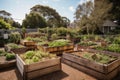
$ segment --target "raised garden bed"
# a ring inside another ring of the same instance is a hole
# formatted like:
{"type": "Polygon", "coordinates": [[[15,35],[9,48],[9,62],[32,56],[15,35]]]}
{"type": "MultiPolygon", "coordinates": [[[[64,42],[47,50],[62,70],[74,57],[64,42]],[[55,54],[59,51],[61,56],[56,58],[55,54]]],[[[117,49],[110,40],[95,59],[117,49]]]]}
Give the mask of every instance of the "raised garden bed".
{"type": "Polygon", "coordinates": [[[16,64],[15,55],[14,54],[5,52],[0,50],[0,69],[11,67],[11,66],[15,66],[16,64]]]}
{"type": "Polygon", "coordinates": [[[64,46],[60,46],[56,47],[42,46],[37,46],[38,49],[41,50],[52,53],[57,52],[62,52],[66,51],[73,50],[74,46],[75,45],[68,45],[64,46]]]}
{"type": "MultiPolygon", "coordinates": [[[[110,58],[108,62],[106,62],[107,59],[106,58],[106,56],[104,57],[105,56],[100,57],[96,57],[96,55],[99,55],[96,53],[93,54],[97,54],[94,56],[91,57],[100,59],[100,61],[94,60],[88,57],[90,56],[86,55],[84,54],[86,53],[79,51],[75,51],[77,52],[65,53],[63,55],[63,62],[68,64],[69,65],[74,67],[80,70],[93,76],[99,79],[106,80],[110,80],[116,76],[119,70],[120,63],[120,59],[112,55],[107,55],[108,56],[112,59],[114,60],[110,60],[110,58]],[[106,59],[105,62],[104,59],[105,59],[106,59]],[[87,57],[84,57],[85,56],[87,57]],[[102,59],[103,58],[103,61],[102,59]]],[[[107,54],[101,53],[104,55],[105,55],[107,54]]]]}
{"type": "MultiPolygon", "coordinates": [[[[102,50],[104,51],[100,50],[90,49],[87,50],[94,52],[98,52],[107,54],[111,54],[112,55],[120,58],[120,53],[116,52],[106,51],[102,50]]],[[[119,70],[120,72],[120,68],[119,66],[119,70]]],[[[120,64],[120,63],[119,62],[119,64],[120,64]]]]}
{"type": "Polygon", "coordinates": [[[77,46],[79,50],[80,49],[88,49],[96,47],[97,45],[101,45],[101,42],[97,42],[89,41],[83,41],[79,42],[77,46]]]}
{"type": "Polygon", "coordinates": [[[10,43],[6,45],[5,45],[4,49],[6,50],[4,51],[11,52],[12,52],[16,54],[20,54],[28,50],[28,48],[21,45],[13,44],[15,43],[10,43]]]}
{"type": "Polygon", "coordinates": [[[45,43],[41,45],[37,45],[37,48],[40,50],[42,50],[46,52],[54,53],[58,54],[62,54],[62,52],[66,51],[70,51],[74,49],[74,45],[71,43],[67,42],[67,40],[55,40],[55,41],[45,44],[47,43],[45,43]]]}
{"type": "Polygon", "coordinates": [[[34,46],[35,44],[35,42],[33,41],[22,40],[21,43],[22,45],[27,46],[34,46]]]}
{"type": "Polygon", "coordinates": [[[16,60],[15,59],[11,60],[6,60],[6,57],[4,56],[0,56],[0,69],[11,67],[16,65],[16,60]]]}
{"type": "MultiPolygon", "coordinates": [[[[29,80],[43,75],[53,72],[60,70],[61,70],[61,61],[60,57],[48,58],[50,59],[45,58],[46,54],[45,55],[42,53],[41,57],[42,56],[44,55],[44,57],[40,59],[42,60],[37,60],[39,59],[34,57],[34,60],[33,58],[28,60],[31,60],[29,61],[25,60],[24,59],[24,58],[17,54],[16,57],[17,62],[17,66],[24,80],[29,80]],[[32,59],[34,61],[30,62],[32,59]]],[[[27,57],[28,58],[29,57],[30,58],[31,51],[30,53],[29,51],[29,55],[28,53],[28,52],[24,54],[28,55],[27,57]]],[[[38,52],[35,52],[34,56],[38,54],[39,56],[38,52]]],[[[51,55],[50,53],[49,55],[51,55]]]]}

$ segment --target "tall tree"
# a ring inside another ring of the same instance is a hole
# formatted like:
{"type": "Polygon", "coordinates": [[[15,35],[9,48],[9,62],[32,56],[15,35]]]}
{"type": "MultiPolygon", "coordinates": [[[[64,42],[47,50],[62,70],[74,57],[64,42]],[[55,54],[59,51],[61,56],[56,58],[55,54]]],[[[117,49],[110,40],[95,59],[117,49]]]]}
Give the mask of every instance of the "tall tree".
{"type": "Polygon", "coordinates": [[[67,27],[70,23],[70,20],[66,17],[62,17],[62,22],[63,20],[62,24],[63,22],[63,27],[67,27]]]}
{"type": "Polygon", "coordinates": [[[77,13],[80,15],[76,15],[76,19],[78,23],[78,25],[83,27],[83,29],[86,29],[88,34],[90,33],[94,34],[94,32],[100,28],[101,26],[102,28],[102,25],[104,21],[104,20],[108,19],[109,13],[109,12],[111,9],[112,4],[107,0],[94,0],[94,3],[93,3],[90,1],[87,2],[83,4],[78,6],[79,7],[76,12],[77,13]]]}
{"type": "Polygon", "coordinates": [[[62,23],[62,21],[61,17],[58,13],[57,11],[56,13],[56,10],[47,6],[37,5],[36,5],[31,8],[31,12],[39,12],[43,18],[44,17],[46,19],[48,26],[53,27],[54,26],[61,27],[62,23]],[[52,23],[51,24],[51,22],[52,22],[52,23]]]}
{"type": "Polygon", "coordinates": [[[6,22],[2,19],[0,17],[0,29],[12,29],[13,28],[10,24],[6,22]]]}
{"type": "Polygon", "coordinates": [[[112,20],[114,20],[118,21],[118,24],[120,24],[120,0],[110,0],[108,1],[112,2],[113,5],[111,11],[110,12],[111,16],[110,16],[112,20]]]}
{"type": "Polygon", "coordinates": [[[35,12],[31,12],[30,14],[26,15],[26,17],[23,21],[22,26],[23,26],[27,28],[43,28],[47,26],[46,23],[45,19],[39,14],[41,13],[35,12]]]}
{"type": "Polygon", "coordinates": [[[78,26],[83,29],[87,29],[87,33],[89,34],[90,20],[89,19],[90,15],[92,12],[94,7],[93,2],[89,1],[88,2],[81,4],[79,4],[76,10],[75,14],[75,18],[76,20],[75,21],[77,25],[78,26]]]}

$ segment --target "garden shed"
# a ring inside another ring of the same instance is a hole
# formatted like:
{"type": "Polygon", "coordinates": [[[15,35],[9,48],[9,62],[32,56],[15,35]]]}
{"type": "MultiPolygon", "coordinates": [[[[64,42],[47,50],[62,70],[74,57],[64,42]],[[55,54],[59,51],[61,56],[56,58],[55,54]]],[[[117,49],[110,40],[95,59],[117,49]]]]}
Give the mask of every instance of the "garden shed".
{"type": "Polygon", "coordinates": [[[103,23],[102,32],[105,33],[109,33],[111,29],[112,30],[116,29],[116,28],[118,25],[113,22],[109,20],[107,20],[103,23]]]}

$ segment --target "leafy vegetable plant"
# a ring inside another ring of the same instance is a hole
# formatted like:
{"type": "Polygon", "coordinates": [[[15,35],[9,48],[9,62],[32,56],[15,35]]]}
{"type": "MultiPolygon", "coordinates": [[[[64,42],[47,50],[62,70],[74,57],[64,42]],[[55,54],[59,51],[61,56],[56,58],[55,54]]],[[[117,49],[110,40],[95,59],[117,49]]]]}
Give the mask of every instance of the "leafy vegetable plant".
{"type": "Polygon", "coordinates": [[[30,64],[41,61],[49,59],[52,59],[58,57],[54,54],[51,54],[46,52],[40,51],[28,51],[24,54],[21,54],[20,56],[24,61],[26,64],[30,64]]]}
{"type": "Polygon", "coordinates": [[[50,46],[48,47],[52,47],[63,46],[68,45],[70,41],[69,40],[59,39],[61,40],[56,40],[52,42],[51,41],[48,45],[50,46]]]}

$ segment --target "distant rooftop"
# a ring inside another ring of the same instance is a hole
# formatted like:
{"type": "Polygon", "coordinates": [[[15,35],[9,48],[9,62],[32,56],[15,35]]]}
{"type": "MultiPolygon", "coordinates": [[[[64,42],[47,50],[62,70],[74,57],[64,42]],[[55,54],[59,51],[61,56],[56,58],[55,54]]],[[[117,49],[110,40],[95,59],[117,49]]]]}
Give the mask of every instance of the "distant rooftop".
{"type": "Polygon", "coordinates": [[[2,13],[10,16],[11,14],[10,13],[5,11],[6,10],[0,10],[0,13],[2,13]]]}
{"type": "Polygon", "coordinates": [[[109,20],[106,20],[103,25],[104,26],[114,26],[112,27],[119,26],[113,22],[109,20]]]}

